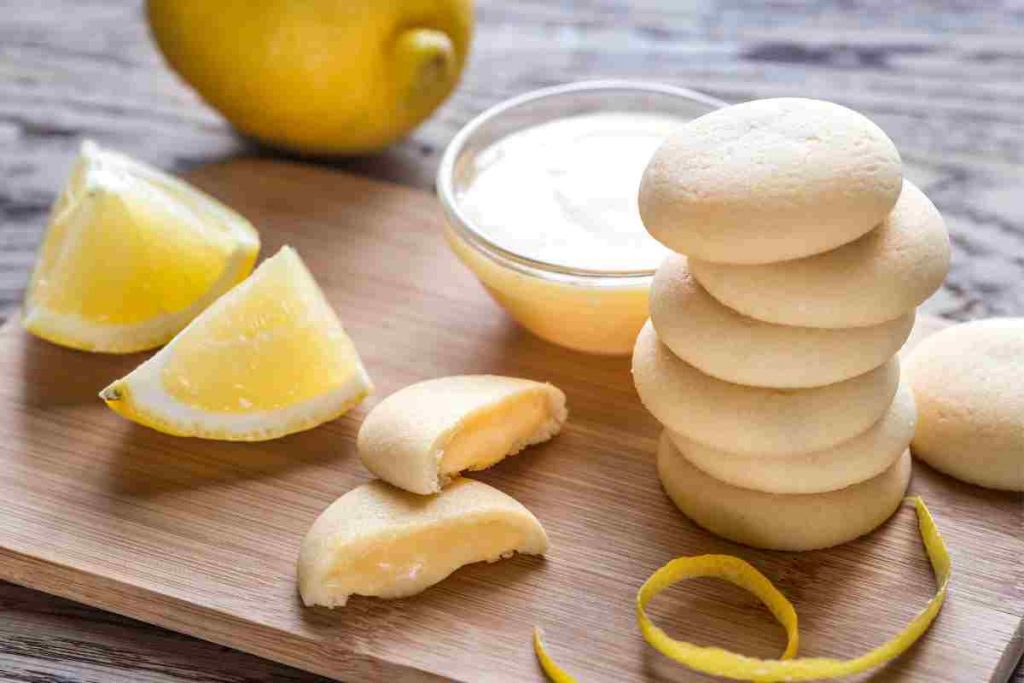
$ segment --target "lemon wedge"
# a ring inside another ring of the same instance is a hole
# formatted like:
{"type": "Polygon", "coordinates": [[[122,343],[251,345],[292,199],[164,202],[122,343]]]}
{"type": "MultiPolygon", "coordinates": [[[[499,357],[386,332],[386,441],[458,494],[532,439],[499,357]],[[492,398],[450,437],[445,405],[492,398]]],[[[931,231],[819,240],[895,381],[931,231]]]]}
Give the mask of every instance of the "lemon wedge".
{"type": "Polygon", "coordinates": [[[87,351],[129,353],[163,345],[215,299],[249,274],[259,251],[259,237],[246,219],[190,185],[144,164],[85,141],[64,190],[55,202],[26,296],[23,324],[31,333],[58,344],[87,351]]]}
{"type": "Polygon", "coordinates": [[[373,388],[356,350],[331,306],[296,252],[285,246],[279,253],[263,262],[253,275],[217,300],[156,355],[102,391],[100,396],[117,414],[168,434],[238,441],[266,440],[310,428],[337,417],[361,401],[373,388]]]}

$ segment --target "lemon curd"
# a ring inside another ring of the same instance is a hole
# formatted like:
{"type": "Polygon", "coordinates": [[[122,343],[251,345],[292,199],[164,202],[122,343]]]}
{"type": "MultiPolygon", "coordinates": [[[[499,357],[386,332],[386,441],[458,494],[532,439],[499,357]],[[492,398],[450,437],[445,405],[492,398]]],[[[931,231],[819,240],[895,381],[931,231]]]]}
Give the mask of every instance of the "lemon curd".
{"type": "Polygon", "coordinates": [[[636,195],[644,168],[663,139],[681,123],[677,117],[655,114],[618,112],[600,112],[567,117],[521,130],[495,142],[479,154],[475,176],[456,198],[481,235],[509,251],[541,261],[566,267],[614,271],[647,270],[657,266],[668,251],[648,235],[639,217],[636,195]]]}
{"type": "Polygon", "coordinates": [[[612,82],[572,84],[528,94],[497,106],[468,124],[452,142],[443,158],[437,188],[449,219],[446,236],[453,250],[516,321],[543,339],[584,352],[613,355],[628,354],[648,314],[648,291],[653,273],[668,252],[644,230],[637,204],[639,183],[647,163],[662,141],[679,125],[718,106],[716,100],[683,90],[661,86],[612,82]]]}

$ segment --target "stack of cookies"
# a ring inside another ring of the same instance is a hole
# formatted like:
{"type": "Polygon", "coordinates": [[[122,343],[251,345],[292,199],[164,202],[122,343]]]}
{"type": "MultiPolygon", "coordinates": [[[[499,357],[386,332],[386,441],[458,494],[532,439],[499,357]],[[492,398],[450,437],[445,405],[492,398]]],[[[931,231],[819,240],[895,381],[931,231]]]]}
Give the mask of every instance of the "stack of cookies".
{"type": "Polygon", "coordinates": [[[633,358],[634,381],[643,404],[665,426],[658,452],[658,471],[668,495],[695,523],[732,540],[767,549],[806,550],[840,544],[873,530],[893,513],[907,489],[911,464],[907,448],[913,436],[917,411],[895,355],[912,330],[916,307],[940,286],[949,266],[949,241],[941,215],[919,189],[903,179],[899,152],[882,130],[862,115],[830,102],[786,98],[754,101],[716,111],[687,124],[661,146],[645,172],[639,195],[641,215],[650,234],[675,252],[658,269],[651,291],[651,318],[638,337],[633,358]]]}

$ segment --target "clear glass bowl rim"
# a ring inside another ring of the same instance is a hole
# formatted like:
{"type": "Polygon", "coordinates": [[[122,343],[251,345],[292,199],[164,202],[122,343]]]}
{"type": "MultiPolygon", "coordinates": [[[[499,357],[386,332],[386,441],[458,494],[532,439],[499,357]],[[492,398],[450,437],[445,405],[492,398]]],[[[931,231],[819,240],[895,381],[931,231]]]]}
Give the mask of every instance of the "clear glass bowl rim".
{"type": "Polygon", "coordinates": [[[448,144],[440,162],[436,179],[436,191],[450,225],[460,237],[472,247],[502,264],[515,270],[529,274],[565,279],[579,278],[609,280],[649,278],[655,273],[654,269],[615,271],[569,267],[531,258],[505,249],[480,234],[459,207],[455,197],[454,179],[456,163],[467,145],[481,127],[511,110],[540,99],[607,90],[628,91],[665,95],[708,105],[715,108],[727,106],[726,102],[691,89],[661,83],[626,80],[589,80],[575,82],[534,90],[505,100],[487,109],[472,119],[459,130],[448,144]]]}

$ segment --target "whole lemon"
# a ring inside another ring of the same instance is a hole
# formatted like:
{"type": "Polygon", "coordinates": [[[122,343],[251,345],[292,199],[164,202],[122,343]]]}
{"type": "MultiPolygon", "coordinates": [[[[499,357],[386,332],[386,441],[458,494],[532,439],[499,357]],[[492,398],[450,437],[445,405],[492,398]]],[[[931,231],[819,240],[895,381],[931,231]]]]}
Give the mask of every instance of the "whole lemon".
{"type": "Polygon", "coordinates": [[[433,112],[453,90],[462,71],[473,27],[473,0],[148,0],[147,16],[155,41],[171,66],[240,131],[275,146],[311,153],[360,153],[380,149],[408,132],[433,112]]]}

